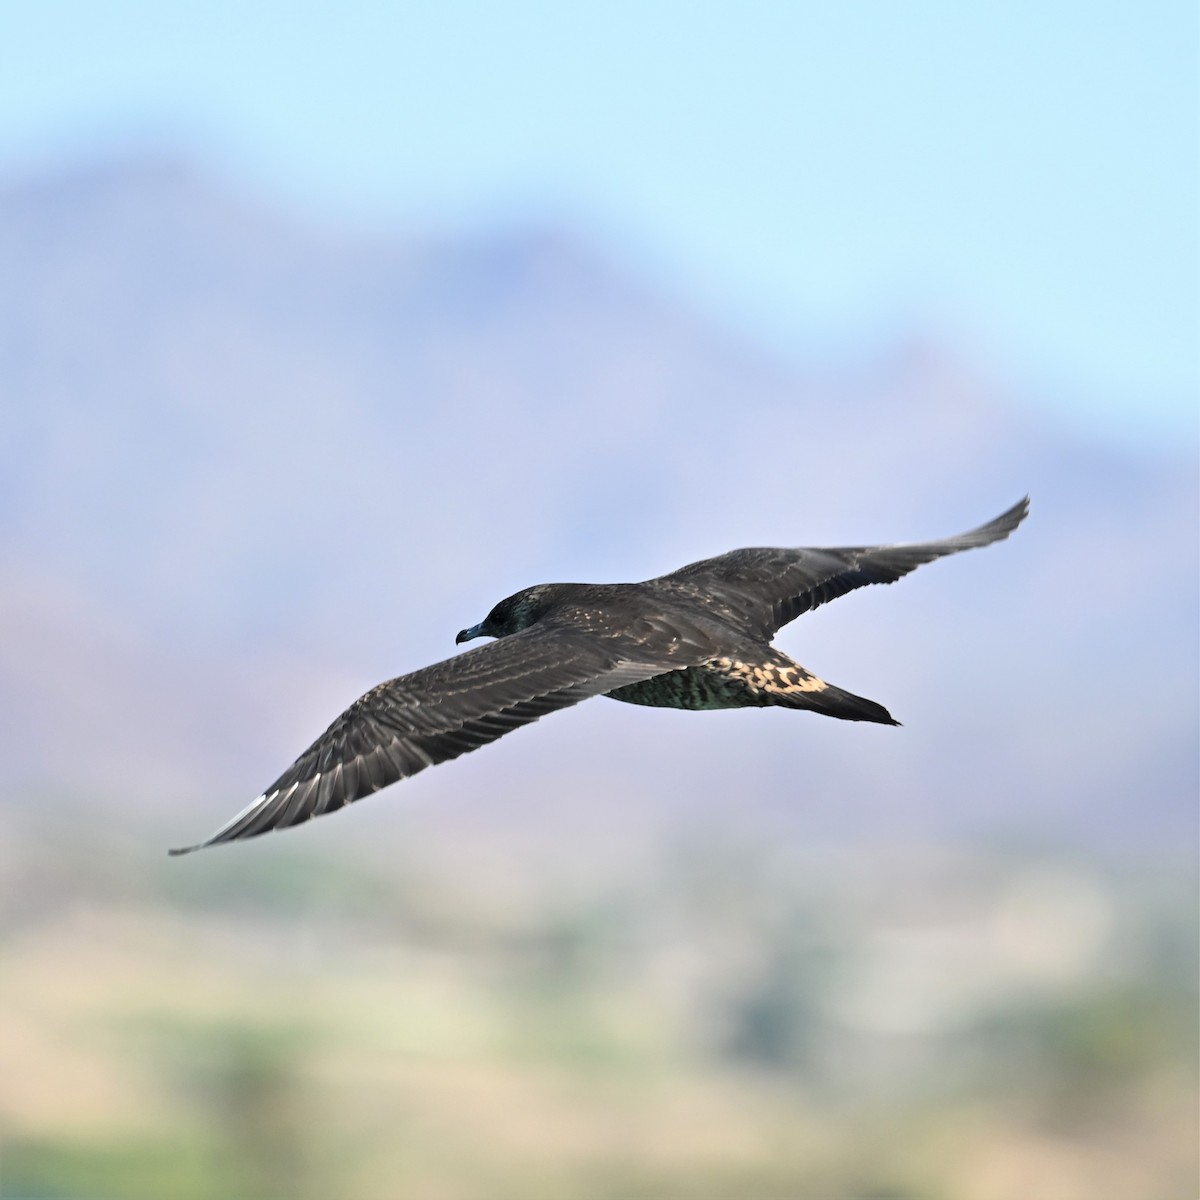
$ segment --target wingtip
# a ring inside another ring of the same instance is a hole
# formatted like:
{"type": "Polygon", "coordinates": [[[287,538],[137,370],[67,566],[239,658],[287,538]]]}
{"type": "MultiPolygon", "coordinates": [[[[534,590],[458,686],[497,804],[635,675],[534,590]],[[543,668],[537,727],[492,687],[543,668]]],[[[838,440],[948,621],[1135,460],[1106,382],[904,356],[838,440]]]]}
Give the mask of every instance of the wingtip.
{"type": "Polygon", "coordinates": [[[1004,540],[1012,534],[1028,516],[1031,498],[1027,495],[998,516],[962,537],[970,545],[985,545],[1004,540]]]}
{"type": "Polygon", "coordinates": [[[1018,501],[996,519],[998,523],[1012,520],[1014,526],[1024,520],[1030,510],[1031,496],[1027,494],[1018,501]]]}
{"type": "Polygon", "coordinates": [[[230,840],[229,834],[234,822],[230,822],[227,826],[223,826],[210,837],[197,843],[181,847],[169,848],[167,852],[169,857],[178,857],[188,855],[193,853],[230,840]]]}
{"type": "MultiPolygon", "coordinates": [[[[260,809],[267,798],[267,794],[262,794],[222,826],[207,839],[189,846],[168,849],[168,855],[172,857],[183,856],[208,847],[230,841],[240,837],[252,837],[274,826],[269,825],[261,829],[245,828],[243,824],[248,816],[260,809]]],[[[274,792],[269,794],[274,798],[279,792],[274,792]]]]}

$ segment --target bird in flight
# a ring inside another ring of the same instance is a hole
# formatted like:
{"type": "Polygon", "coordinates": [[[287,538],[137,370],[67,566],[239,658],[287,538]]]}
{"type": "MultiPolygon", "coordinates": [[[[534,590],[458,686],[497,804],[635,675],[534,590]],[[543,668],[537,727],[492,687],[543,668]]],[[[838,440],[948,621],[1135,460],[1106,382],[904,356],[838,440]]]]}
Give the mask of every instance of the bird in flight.
{"type": "Polygon", "coordinates": [[[971,532],[933,542],[852,548],[746,548],[693,563],[664,576],[633,584],[546,584],[529,587],[499,602],[480,623],[458,633],[456,643],[491,636],[491,643],[376,686],[352,704],[262,795],[205,841],[169,852],[180,855],[210,845],[252,837],[329,813],[397,781],[475,749],[545,715],[599,694],[634,704],[698,710],[777,706],[848,720],[898,725],[882,705],[825,682],[769,644],[779,628],[802,614],[865,584],[891,583],[931,560],[1005,539],[1028,514],[1027,497],[999,517],[971,532]]]}

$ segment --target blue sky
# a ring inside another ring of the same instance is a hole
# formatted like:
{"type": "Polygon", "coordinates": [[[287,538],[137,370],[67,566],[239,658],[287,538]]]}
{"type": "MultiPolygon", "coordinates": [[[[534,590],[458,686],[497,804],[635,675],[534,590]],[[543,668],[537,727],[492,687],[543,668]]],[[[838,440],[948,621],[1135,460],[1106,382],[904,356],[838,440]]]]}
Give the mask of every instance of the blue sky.
{"type": "Polygon", "coordinates": [[[477,225],[546,215],[580,223],[699,306],[786,354],[833,355],[908,332],[945,332],[1021,393],[1082,417],[1101,433],[1175,436],[1194,429],[1197,388],[1197,14],[1187,0],[1115,5],[1017,0],[1002,4],[890,3],[457,3],[419,4],[40,0],[39,4],[0,3],[0,171],[9,175],[145,143],[179,149],[323,218],[385,227],[477,225]]]}

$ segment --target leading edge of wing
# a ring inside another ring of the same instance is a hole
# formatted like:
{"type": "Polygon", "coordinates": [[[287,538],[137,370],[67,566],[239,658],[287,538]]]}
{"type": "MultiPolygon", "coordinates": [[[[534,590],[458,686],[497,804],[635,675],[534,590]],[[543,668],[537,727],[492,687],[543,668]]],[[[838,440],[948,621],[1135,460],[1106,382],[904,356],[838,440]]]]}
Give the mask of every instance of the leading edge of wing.
{"type": "Polygon", "coordinates": [[[346,805],[435,764],[460,756],[544,715],[621,686],[648,678],[683,664],[633,660],[629,647],[577,635],[572,630],[534,627],[377,686],[355,701],[269,788],[204,841],[168,851],[174,856],[300,823],[346,805]]]}
{"type": "Polygon", "coordinates": [[[895,582],[919,567],[943,557],[992,544],[1008,537],[1027,516],[1030,502],[1028,495],[993,520],[965,533],[929,542],[907,543],[814,552],[842,562],[842,568],[812,581],[792,594],[777,599],[772,607],[777,629],[803,613],[860,587],[895,582]]]}
{"type": "Polygon", "coordinates": [[[971,531],[936,541],[833,548],[748,548],[692,563],[651,582],[723,604],[726,615],[759,636],[768,637],[800,615],[862,586],[896,581],[919,566],[945,556],[1005,539],[1029,513],[1028,495],[999,516],[971,531]]]}

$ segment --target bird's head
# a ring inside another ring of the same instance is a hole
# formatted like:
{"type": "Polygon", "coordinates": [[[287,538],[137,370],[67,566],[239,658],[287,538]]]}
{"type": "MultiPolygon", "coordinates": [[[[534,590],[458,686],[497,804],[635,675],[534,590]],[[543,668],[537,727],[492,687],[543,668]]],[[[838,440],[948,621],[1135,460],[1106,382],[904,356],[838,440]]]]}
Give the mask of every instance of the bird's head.
{"type": "Polygon", "coordinates": [[[550,605],[549,588],[553,585],[537,585],[523,590],[508,597],[495,605],[482,622],[459,632],[456,637],[456,645],[481,636],[499,638],[519,632],[529,627],[544,615],[550,605]]]}

